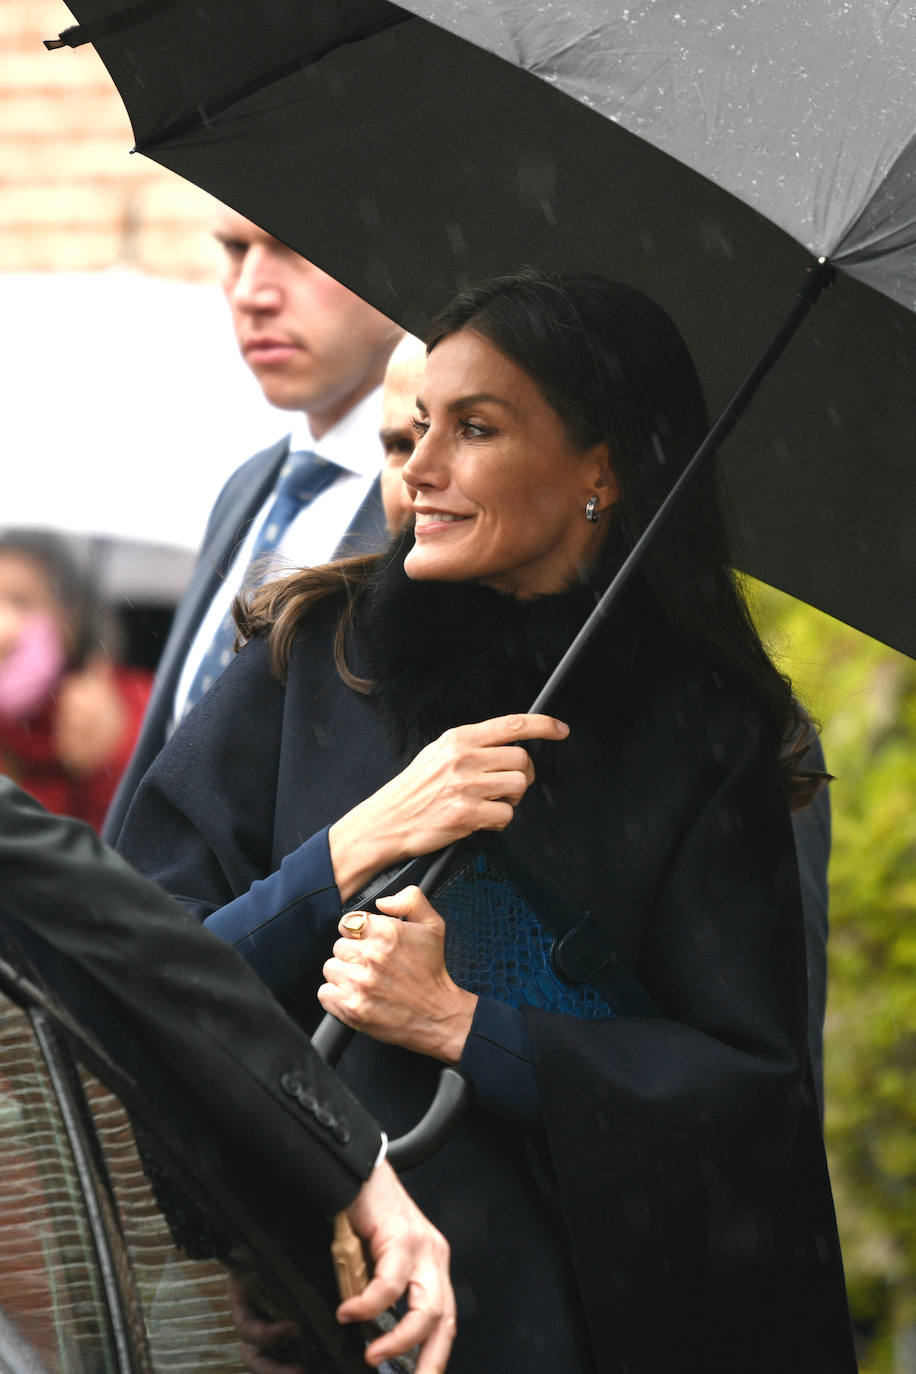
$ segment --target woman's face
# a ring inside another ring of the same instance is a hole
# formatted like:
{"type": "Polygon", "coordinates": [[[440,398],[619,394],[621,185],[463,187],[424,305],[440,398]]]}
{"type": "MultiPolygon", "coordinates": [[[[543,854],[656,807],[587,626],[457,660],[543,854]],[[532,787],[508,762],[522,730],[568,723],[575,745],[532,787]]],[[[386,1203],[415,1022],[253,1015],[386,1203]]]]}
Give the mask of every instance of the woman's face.
{"type": "Polygon", "coordinates": [[[49,579],[42,566],[28,555],[12,550],[0,551],[0,661],[4,660],[16,645],[28,619],[36,615],[45,615],[57,624],[63,637],[64,630],[62,611],[49,579]]]}
{"type": "Polygon", "coordinates": [[[574,582],[578,569],[593,559],[608,525],[590,523],[584,514],[587,501],[596,495],[603,511],[617,498],[605,444],[583,451],[572,447],[560,418],[527,374],[490,343],[469,329],[445,337],[429,355],[418,398],[420,440],[402,472],[416,516],[415,544],[404,563],[408,575],[415,580],[475,581],[524,598],[558,591],[574,582]]]}

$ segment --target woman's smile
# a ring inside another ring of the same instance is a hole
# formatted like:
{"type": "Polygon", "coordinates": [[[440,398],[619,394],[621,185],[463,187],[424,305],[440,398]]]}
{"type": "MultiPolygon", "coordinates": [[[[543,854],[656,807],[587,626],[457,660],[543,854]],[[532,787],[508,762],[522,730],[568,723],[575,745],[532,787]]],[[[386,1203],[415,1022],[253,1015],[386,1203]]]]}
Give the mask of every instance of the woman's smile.
{"type": "Polygon", "coordinates": [[[452,525],[467,521],[473,517],[442,511],[429,511],[417,509],[415,513],[415,532],[418,537],[427,537],[432,534],[439,533],[452,525]]]}

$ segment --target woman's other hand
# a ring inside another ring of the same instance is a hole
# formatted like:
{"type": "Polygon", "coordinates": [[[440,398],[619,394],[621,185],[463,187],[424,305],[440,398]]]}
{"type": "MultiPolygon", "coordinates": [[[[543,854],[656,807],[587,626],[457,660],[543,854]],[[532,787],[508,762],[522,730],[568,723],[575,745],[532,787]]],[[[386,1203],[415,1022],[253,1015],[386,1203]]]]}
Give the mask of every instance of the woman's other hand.
{"type": "Polygon", "coordinates": [[[334,824],[329,831],[330,853],[337,885],[344,903],[375,875],[391,865],[438,850],[477,831],[505,829],[534,778],[534,767],[521,741],[537,739],[561,741],[570,733],[567,725],[551,716],[536,714],[514,714],[451,729],[424,748],[402,772],[334,824]]]}
{"type": "Polygon", "coordinates": [[[477,996],[454,984],[444,964],[445,923],[417,886],[377,901],[383,916],[360,912],[347,913],[340,922],[341,935],[323,969],[326,982],[319,988],[318,999],[324,1009],[356,1030],[450,1064],[459,1062],[477,1005],[477,996]]]}

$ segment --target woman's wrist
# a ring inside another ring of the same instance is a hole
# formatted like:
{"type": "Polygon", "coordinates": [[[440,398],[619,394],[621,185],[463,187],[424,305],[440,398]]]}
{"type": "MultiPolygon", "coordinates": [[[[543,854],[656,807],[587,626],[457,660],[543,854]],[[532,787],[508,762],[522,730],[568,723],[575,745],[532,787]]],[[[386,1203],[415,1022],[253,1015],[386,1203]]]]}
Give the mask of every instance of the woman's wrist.
{"type": "Polygon", "coordinates": [[[332,867],[342,903],[346,903],[366,886],[377,873],[397,862],[402,856],[382,838],[380,826],[372,824],[373,818],[363,815],[366,803],[362,803],[340,819],[328,829],[328,842],[332,867]]]}
{"type": "Polygon", "coordinates": [[[438,1028],[439,1034],[439,1046],[428,1051],[436,1058],[452,1066],[457,1066],[462,1058],[477,1008],[478,996],[456,985],[454,998],[451,1005],[451,1009],[443,1018],[438,1028]]]}

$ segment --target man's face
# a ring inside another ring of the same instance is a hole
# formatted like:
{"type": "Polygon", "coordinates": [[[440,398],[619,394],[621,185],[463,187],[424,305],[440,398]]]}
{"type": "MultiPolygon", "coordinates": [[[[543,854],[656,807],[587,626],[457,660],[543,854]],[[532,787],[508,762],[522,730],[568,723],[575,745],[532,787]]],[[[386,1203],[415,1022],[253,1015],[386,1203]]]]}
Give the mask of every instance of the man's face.
{"type": "Polygon", "coordinates": [[[418,436],[415,424],[417,414],[416,401],[426,362],[425,345],[411,336],[404,336],[390,359],[384,380],[380,436],[385,460],[381,475],[381,493],[388,528],[393,531],[401,527],[412,514],[411,496],[402,480],[401,470],[413,452],[418,436]]]}
{"type": "Polygon", "coordinates": [[[245,360],[255,374],[268,401],[279,408],[305,411],[316,439],[382,380],[386,361],[401,332],[399,327],[315,266],[233,211],[221,209],[214,233],[224,252],[223,288],[231,309],[236,336],[245,360]]]}

